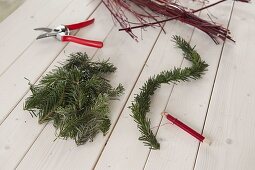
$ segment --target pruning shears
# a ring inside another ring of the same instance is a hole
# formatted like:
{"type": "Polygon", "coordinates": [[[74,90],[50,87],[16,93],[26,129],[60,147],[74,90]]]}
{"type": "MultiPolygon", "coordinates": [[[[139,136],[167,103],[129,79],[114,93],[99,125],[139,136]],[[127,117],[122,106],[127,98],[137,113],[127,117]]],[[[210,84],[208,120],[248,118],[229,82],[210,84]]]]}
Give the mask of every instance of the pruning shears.
{"type": "Polygon", "coordinates": [[[70,35],[70,31],[73,30],[82,28],[94,23],[95,18],[82,22],[68,25],[60,25],[53,29],[44,27],[33,29],[36,30],[47,32],[45,33],[40,35],[36,38],[37,40],[40,39],[50,37],[54,37],[63,42],[72,42],[87,46],[98,48],[102,48],[103,46],[103,42],[99,41],[89,40],[80,38],[73,36],[70,35]]]}

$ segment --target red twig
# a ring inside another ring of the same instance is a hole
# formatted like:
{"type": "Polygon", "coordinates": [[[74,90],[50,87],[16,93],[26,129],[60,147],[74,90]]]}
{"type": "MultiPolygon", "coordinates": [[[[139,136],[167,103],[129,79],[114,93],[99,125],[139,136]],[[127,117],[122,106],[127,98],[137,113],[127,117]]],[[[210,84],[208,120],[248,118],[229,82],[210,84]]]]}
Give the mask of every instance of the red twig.
{"type": "Polygon", "coordinates": [[[235,0],[238,1],[248,3],[251,1],[249,0],[235,0]]]}

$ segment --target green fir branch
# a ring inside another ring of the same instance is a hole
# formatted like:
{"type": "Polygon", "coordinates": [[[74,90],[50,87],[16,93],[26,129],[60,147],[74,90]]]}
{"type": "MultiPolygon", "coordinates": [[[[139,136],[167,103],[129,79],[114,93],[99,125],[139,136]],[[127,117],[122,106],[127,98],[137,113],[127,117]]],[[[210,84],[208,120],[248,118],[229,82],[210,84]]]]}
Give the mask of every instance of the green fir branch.
{"type": "Polygon", "coordinates": [[[195,47],[191,47],[189,43],[179,36],[173,36],[173,40],[175,43],[177,48],[180,48],[183,52],[184,57],[192,63],[192,67],[187,67],[183,69],[179,68],[175,68],[171,70],[167,71],[163,71],[159,74],[155,76],[150,77],[145,83],[140,90],[140,93],[135,95],[134,101],[132,103],[130,107],[131,111],[132,111],[132,115],[131,115],[136,123],[141,135],[139,138],[139,140],[143,141],[145,145],[150,147],[152,149],[159,149],[160,145],[157,140],[151,129],[150,123],[150,119],[145,116],[150,110],[151,97],[154,93],[156,89],[160,87],[164,83],[168,84],[171,83],[177,83],[183,81],[188,81],[191,79],[195,80],[201,78],[208,66],[205,62],[201,60],[200,56],[195,49],[195,47]]]}
{"type": "Polygon", "coordinates": [[[94,62],[88,57],[86,53],[76,53],[70,55],[69,59],[59,67],[56,68],[43,77],[39,84],[35,85],[29,84],[32,95],[27,98],[25,102],[24,109],[29,111],[33,115],[38,116],[39,120],[39,123],[46,123],[52,121],[54,126],[56,129],[56,135],[65,139],[69,138],[74,139],[77,145],[85,144],[88,141],[92,141],[97,133],[101,132],[105,135],[109,129],[111,124],[108,116],[110,112],[109,105],[109,101],[120,96],[124,90],[123,86],[120,84],[114,89],[109,82],[104,76],[115,71],[116,67],[107,60],[94,62]]]}

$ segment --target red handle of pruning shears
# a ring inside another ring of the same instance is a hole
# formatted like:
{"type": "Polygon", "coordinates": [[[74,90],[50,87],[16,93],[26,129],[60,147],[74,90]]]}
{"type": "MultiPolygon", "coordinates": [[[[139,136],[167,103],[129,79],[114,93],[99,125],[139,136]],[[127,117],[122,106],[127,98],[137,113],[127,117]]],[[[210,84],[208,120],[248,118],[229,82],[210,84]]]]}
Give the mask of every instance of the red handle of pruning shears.
{"type": "Polygon", "coordinates": [[[89,46],[91,47],[102,48],[103,46],[103,42],[90,40],[83,39],[72,36],[62,36],[62,40],[63,42],[66,41],[77,43],[83,45],[89,46]]]}
{"type": "Polygon", "coordinates": [[[69,30],[73,30],[85,27],[93,23],[94,23],[95,19],[94,18],[89,20],[82,22],[74,24],[66,25],[65,25],[69,30]]]}

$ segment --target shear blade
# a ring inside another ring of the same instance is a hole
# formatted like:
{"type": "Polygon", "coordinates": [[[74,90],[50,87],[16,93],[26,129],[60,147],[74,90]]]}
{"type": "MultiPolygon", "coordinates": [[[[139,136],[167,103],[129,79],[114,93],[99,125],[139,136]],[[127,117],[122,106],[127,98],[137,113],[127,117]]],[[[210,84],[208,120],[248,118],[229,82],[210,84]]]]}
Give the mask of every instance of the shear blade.
{"type": "Polygon", "coordinates": [[[42,28],[35,28],[34,30],[40,31],[44,31],[49,33],[53,31],[52,30],[51,28],[46,28],[40,27],[42,28]]]}
{"type": "Polygon", "coordinates": [[[58,34],[56,33],[47,33],[39,35],[36,39],[38,40],[39,39],[50,37],[54,37],[58,34]]]}

